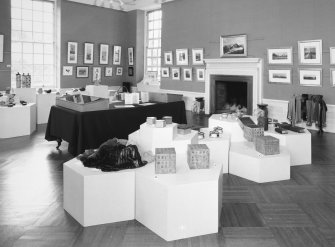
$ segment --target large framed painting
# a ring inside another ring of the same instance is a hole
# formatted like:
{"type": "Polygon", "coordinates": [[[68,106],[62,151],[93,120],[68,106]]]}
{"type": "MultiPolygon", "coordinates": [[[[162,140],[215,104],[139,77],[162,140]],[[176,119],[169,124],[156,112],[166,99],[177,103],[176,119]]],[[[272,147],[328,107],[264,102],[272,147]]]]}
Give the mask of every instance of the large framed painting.
{"type": "Polygon", "coordinates": [[[298,47],[299,63],[302,65],[322,65],[322,40],[309,40],[305,41],[299,41],[298,43],[298,47]]]}
{"type": "Polygon", "coordinates": [[[94,52],[94,45],[95,44],[91,43],[86,42],[85,44],[84,42],[84,64],[93,64],[94,52]]]}
{"type": "Polygon", "coordinates": [[[188,65],[188,49],[176,49],[176,65],[188,65]]]}
{"type": "Polygon", "coordinates": [[[289,84],[293,83],[291,81],[292,76],[291,75],[291,69],[282,69],[278,70],[269,70],[269,83],[289,84]]]}
{"type": "Polygon", "coordinates": [[[100,56],[99,63],[104,65],[108,64],[109,52],[109,45],[107,44],[100,44],[100,56]]]}
{"type": "Polygon", "coordinates": [[[78,49],[78,43],[76,42],[68,42],[67,59],[67,63],[71,64],[75,64],[77,63],[78,49]]]}
{"type": "Polygon", "coordinates": [[[322,76],[322,69],[317,68],[315,69],[299,69],[299,82],[301,86],[314,86],[319,87],[321,86],[322,76]]]}
{"type": "Polygon", "coordinates": [[[293,63],[292,51],[292,47],[288,47],[286,48],[276,48],[268,49],[267,54],[268,52],[268,64],[285,65],[292,65],[293,63]]]}
{"type": "Polygon", "coordinates": [[[243,57],[247,56],[247,35],[245,34],[241,34],[237,35],[227,35],[223,36],[223,34],[220,38],[220,57],[243,57]]]}
{"type": "Polygon", "coordinates": [[[121,63],[121,46],[114,46],[113,55],[113,64],[116,65],[120,65],[121,63]]]}

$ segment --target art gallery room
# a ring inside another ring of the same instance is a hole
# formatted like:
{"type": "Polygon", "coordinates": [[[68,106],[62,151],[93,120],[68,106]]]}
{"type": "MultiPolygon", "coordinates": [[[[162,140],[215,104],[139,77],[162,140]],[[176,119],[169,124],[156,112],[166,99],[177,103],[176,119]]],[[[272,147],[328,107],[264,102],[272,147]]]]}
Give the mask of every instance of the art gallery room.
{"type": "Polygon", "coordinates": [[[102,246],[123,247],[282,247],[335,246],[335,41],[334,22],[335,2],[329,0],[0,0],[0,247],[98,247],[102,246]]]}

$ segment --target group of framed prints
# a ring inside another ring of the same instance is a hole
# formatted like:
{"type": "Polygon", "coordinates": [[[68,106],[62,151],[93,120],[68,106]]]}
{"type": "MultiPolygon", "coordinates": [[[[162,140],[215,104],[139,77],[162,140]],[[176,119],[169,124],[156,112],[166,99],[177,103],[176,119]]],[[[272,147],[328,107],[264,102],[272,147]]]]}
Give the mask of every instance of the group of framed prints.
{"type": "MultiPolygon", "coordinates": [[[[102,69],[104,69],[104,76],[107,77],[112,77],[113,75],[113,67],[92,67],[92,80],[95,81],[101,81],[102,69]]],[[[76,69],[76,77],[79,78],[87,78],[89,77],[89,73],[90,67],[88,66],[77,66],[76,69]]],[[[73,66],[63,66],[63,76],[72,76],[73,74],[73,66]]],[[[123,73],[123,67],[116,67],[116,70],[115,75],[120,77],[123,73]]],[[[128,74],[129,76],[133,76],[133,67],[129,67],[128,70],[128,74]]]]}
{"type": "MultiPolygon", "coordinates": [[[[203,48],[193,48],[192,51],[192,60],[193,61],[189,62],[189,58],[188,49],[176,49],[175,54],[175,64],[174,61],[173,52],[171,51],[164,52],[164,64],[167,66],[171,65],[182,66],[187,66],[191,65],[198,66],[204,65],[204,52],[203,48]]],[[[161,74],[162,78],[170,78],[170,71],[172,80],[181,80],[181,77],[185,81],[193,81],[193,68],[191,67],[184,68],[178,67],[161,67],[161,74]],[[181,75],[182,72],[182,76],[181,75]]],[[[197,81],[205,81],[205,68],[195,68],[196,78],[197,81]]]]}
{"type": "MultiPolygon", "coordinates": [[[[309,40],[305,41],[298,41],[298,55],[299,65],[304,66],[308,66],[313,65],[315,66],[322,65],[322,40],[309,40]]],[[[280,48],[267,49],[268,65],[293,65],[293,47],[284,47],[280,48]]],[[[298,72],[299,84],[302,86],[322,86],[322,68],[309,68],[306,67],[302,68],[298,68],[298,72]]],[[[269,83],[292,84],[292,71],[291,67],[286,69],[269,69],[269,83]]],[[[330,64],[335,64],[335,47],[330,47],[330,64]]],[[[335,68],[330,70],[330,75],[331,85],[335,87],[335,68]]]]}

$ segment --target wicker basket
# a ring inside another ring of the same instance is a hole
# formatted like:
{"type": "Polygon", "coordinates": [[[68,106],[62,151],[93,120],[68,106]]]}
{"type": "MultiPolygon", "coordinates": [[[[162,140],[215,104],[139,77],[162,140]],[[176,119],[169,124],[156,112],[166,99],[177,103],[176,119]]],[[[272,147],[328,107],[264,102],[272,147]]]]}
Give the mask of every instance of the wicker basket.
{"type": "Polygon", "coordinates": [[[271,136],[259,136],[255,137],[255,150],[265,155],[273,155],[278,154],[280,153],[279,146],[279,139],[276,138],[271,136]]]}
{"type": "Polygon", "coordinates": [[[243,129],[245,125],[255,125],[254,121],[249,117],[239,117],[238,120],[238,122],[241,128],[243,129]]]}
{"type": "Polygon", "coordinates": [[[253,142],[256,136],[264,136],[264,128],[257,125],[244,125],[243,131],[244,133],[244,139],[245,137],[248,141],[253,142]]]}

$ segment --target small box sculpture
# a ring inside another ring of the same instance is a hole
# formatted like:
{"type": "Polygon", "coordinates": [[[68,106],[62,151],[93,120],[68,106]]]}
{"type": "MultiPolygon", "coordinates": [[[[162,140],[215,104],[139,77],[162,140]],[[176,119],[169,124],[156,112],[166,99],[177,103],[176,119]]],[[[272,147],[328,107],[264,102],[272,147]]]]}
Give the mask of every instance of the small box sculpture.
{"type": "Polygon", "coordinates": [[[209,167],[209,149],[207,145],[205,144],[188,144],[187,159],[188,164],[190,169],[208,169],[209,167]]]}
{"type": "Polygon", "coordinates": [[[280,153],[279,146],[279,139],[276,138],[271,136],[256,136],[255,139],[255,150],[265,155],[273,155],[278,154],[280,153]]]}
{"type": "Polygon", "coordinates": [[[177,133],[180,134],[184,135],[192,133],[191,132],[191,127],[189,125],[185,124],[179,124],[177,128],[177,133]]]}
{"type": "Polygon", "coordinates": [[[172,117],[170,116],[165,116],[161,119],[165,120],[166,124],[172,124],[172,117]]]}
{"type": "Polygon", "coordinates": [[[147,117],[146,122],[146,123],[150,125],[154,125],[155,124],[157,119],[155,118],[157,117],[147,117]]]}
{"type": "Polygon", "coordinates": [[[176,155],[175,148],[156,148],[155,151],[155,173],[158,174],[171,174],[176,173],[176,155]]]}
{"type": "Polygon", "coordinates": [[[246,138],[249,142],[253,142],[256,136],[264,136],[264,128],[257,125],[244,125],[243,131],[244,133],[244,138],[246,138]]]}
{"type": "Polygon", "coordinates": [[[156,120],[155,127],[158,128],[162,128],[166,127],[166,123],[165,120],[156,120]]]}

